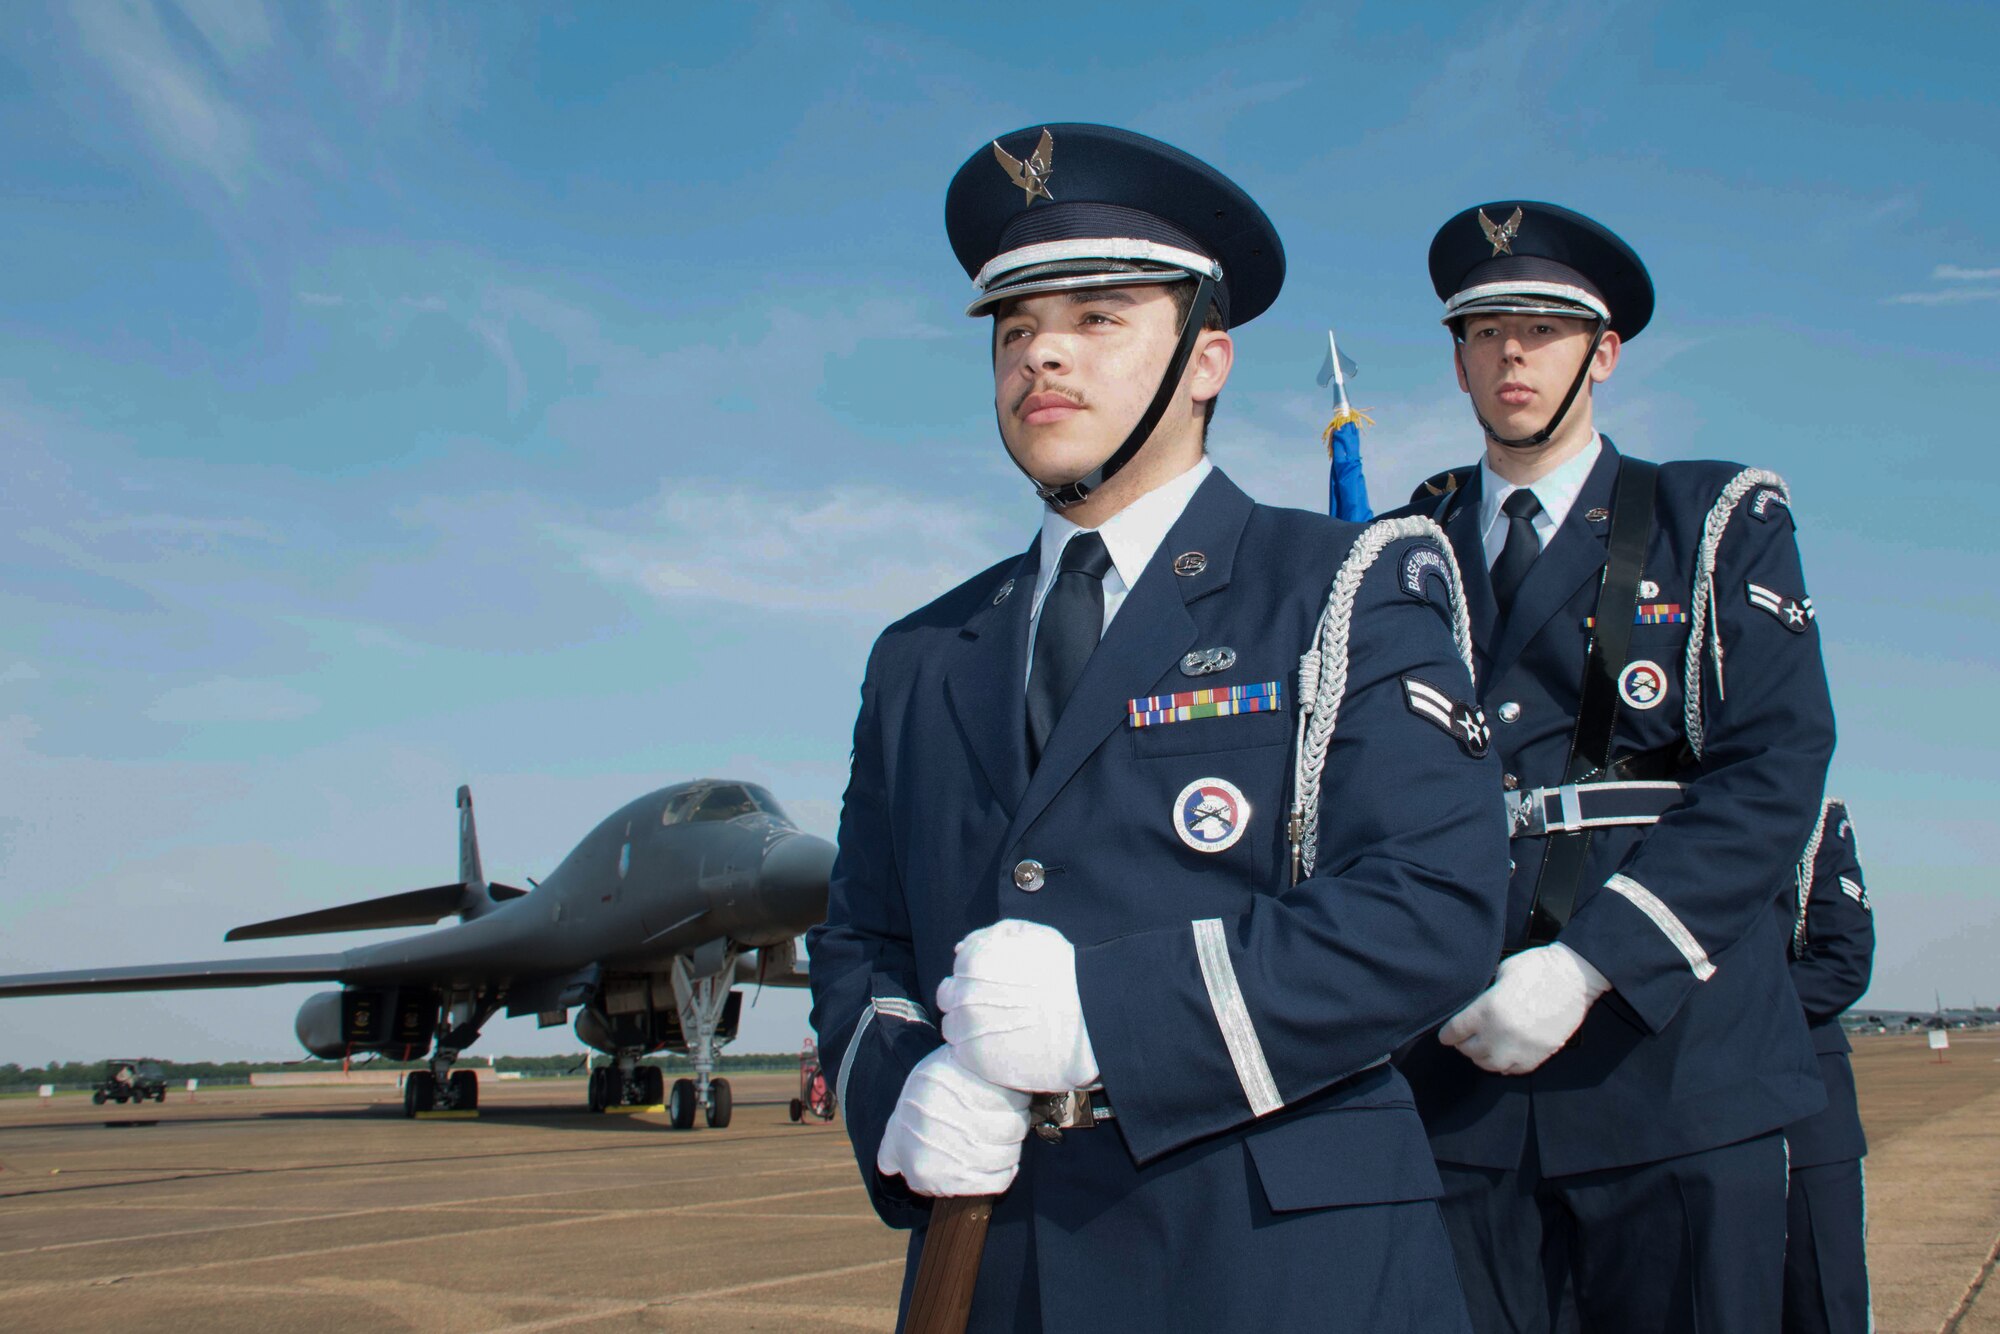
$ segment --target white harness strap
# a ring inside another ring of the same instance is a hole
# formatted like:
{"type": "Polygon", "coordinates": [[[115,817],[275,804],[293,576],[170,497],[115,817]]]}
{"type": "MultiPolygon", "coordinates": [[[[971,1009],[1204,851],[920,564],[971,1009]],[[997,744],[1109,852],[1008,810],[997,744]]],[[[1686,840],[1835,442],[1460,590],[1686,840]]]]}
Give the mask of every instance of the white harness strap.
{"type": "Polygon", "coordinates": [[[1452,547],[1437,523],[1428,517],[1411,516],[1372,522],[1357,539],[1336,574],[1311,648],[1300,659],[1298,694],[1298,732],[1294,764],[1294,799],[1289,828],[1293,851],[1293,883],[1314,872],[1317,850],[1321,779],[1348,679],[1351,621],[1363,577],[1390,543],[1415,536],[1433,540],[1442,552],[1448,585],[1455,645],[1470,677],[1473,671],[1471,628],[1459,569],[1452,547]]]}
{"type": "Polygon", "coordinates": [[[1719,545],[1729,522],[1745,495],[1762,486],[1776,491],[1790,508],[1789,487],[1777,473],[1748,467],[1737,473],[1726,485],[1706,518],[1693,582],[1690,627],[1684,670],[1684,706],[1686,735],[1691,752],[1699,759],[1703,754],[1702,651],[1705,637],[1711,653],[1717,682],[1719,700],[1727,698],[1723,677],[1723,651],[1714,594],[1714,575],[1719,545]]]}

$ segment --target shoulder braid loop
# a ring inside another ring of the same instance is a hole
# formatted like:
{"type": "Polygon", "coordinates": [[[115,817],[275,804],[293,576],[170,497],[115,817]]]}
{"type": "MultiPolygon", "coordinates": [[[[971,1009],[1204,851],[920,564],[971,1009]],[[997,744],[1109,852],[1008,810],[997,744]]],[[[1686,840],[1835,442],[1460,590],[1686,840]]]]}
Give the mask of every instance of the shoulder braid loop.
{"type": "Polygon", "coordinates": [[[1472,637],[1459,568],[1451,545],[1436,522],[1421,515],[1375,521],[1362,531],[1335,575],[1311,648],[1300,659],[1298,692],[1298,731],[1294,762],[1294,796],[1289,828],[1292,846],[1293,883],[1314,872],[1317,851],[1321,779],[1348,679],[1351,623],[1363,577],[1390,544],[1408,538],[1429,538],[1445,556],[1454,643],[1470,678],[1473,672],[1472,637]]]}
{"type": "Polygon", "coordinates": [[[1745,495],[1761,486],[1777,491],[1789,509],[1791,501],[1788,486],[1779,475],[1762,469],[1746,468],[1738,472],[1724,488],[1706,518],[1693,581],[1690,626],[1684,669],[1684,716],[1687,741],[1693,754],[1700,759],[1703,749],[1702,651],[1706,640],[1717,681],[1718,700],[1727,699],[1723,673],[1724,655],[1713,587],[1718,548],[1730,520],[1745,495]]]}

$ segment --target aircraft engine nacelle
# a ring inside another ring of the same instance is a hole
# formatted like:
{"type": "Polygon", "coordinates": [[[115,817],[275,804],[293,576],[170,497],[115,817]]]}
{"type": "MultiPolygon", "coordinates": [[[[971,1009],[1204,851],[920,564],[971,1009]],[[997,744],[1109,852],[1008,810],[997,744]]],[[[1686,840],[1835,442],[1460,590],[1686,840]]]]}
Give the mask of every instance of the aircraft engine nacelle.
{"type": "Polygon", "coordinates": [[[323,1059],[340,1059],[355,1053],[378,1052],[394,1060],[412,1060],[429,1052],[438,1016],[438,999],[430,990],[419,988],[350,988],[314,994],[301,1007],[295,1021],[295,1032],[302,1048],[323,1059]]]}

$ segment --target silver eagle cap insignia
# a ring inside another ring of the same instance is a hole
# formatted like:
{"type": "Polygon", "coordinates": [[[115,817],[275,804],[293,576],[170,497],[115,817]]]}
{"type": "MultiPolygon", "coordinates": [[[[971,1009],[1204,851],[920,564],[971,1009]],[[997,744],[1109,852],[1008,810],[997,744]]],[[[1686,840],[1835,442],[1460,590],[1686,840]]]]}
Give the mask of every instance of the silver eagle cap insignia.
{"type": "Polygon", "coordinates": [[[996,159],[1005,171],[1012,183],[1024,191],[1024,206],[1032,203],[1037,197],[1054,202],[1047,183],[1053,172],[1053,154],[1054,146],[1052,134],[1045,127],[1036,148],[1025,162],[1012,156],[996,141],[992,143],[996,159]]]}
{"type": "Polygon", "coordinates": [[[1485,236],[1492,246],[1492,257],[1504,254],[1512,255],[1511,244],[1518,236],[1524,215],[1522,209],[1517,207],[1504,225],[1496,226],[1481,208],[1478,213],[1478,220],[1485,236]]]}

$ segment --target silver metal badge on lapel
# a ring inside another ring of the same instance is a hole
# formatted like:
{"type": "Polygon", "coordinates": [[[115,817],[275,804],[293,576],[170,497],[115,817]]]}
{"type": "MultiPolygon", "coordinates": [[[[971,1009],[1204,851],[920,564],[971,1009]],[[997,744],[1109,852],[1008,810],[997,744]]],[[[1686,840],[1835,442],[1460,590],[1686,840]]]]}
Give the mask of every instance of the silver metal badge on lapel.
{"type": "Polygon", "coordinates": [[[1177,556],[1172,564],[1175,574],[1182,577],[1191,577],[1201,574],[1207,568],[1207,558],[1204,552],[1197,551],[1188,551],[1177,556]]]}
{"type": "Polygon", "coordinates": [[[1650,599],[1658,597],[1661,591],[1660,585],[1656,582],[1651,580],[1643,580],[1638,585],[1637,596],[1642,599],[1650,599]]]}
{"type": "Polygon", "coordinates": [[[997,606],[1004,602],[1011,594],[1015,586],[1014,579],[1009,579],[999,587],[992,599],[992,605],[997,606]]]}
{"type": "Polygon", "coordinates": [[[1223,646],[1212,648],[1195,650],[1184,656],[1180,664],[1180,671],[1187,676],[1193,677],[1223,672],[1234,666],[1237,660],[1237,653],[1232,647],[1223,646]]]}
{"type": "Polygon", "coordinates": [[[1610,511],[1606,508],[1598,507],[1587,511],[1585,515],[1586,521],[1594,524],[1607,521],[1610,517],[1610,511]]]}
{"type": "Polygon", "coordinates": [[[1221,853],[1239,841],[1249,822],[1251,807],[1239,787],[1227,780],[1215,776],[1196,779],[1184,787],[1175,800],[1173,817],[1176,833],[1189,848],[1202,853],[1221,853]]]}

